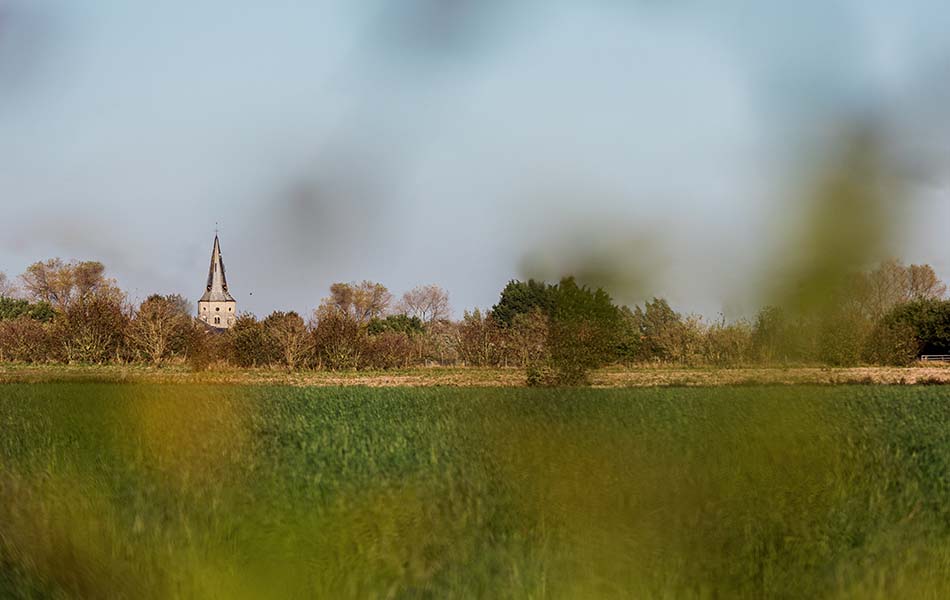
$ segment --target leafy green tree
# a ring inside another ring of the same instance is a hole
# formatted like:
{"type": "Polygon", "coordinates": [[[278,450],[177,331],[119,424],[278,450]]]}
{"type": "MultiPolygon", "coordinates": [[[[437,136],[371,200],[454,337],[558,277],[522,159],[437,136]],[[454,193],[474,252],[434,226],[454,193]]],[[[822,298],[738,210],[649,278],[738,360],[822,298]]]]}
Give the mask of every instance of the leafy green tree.
{"type": "Polygon", "coordinates": [[[920,354],[950,354],[950,301],[929,299],[899,305],[893,309],[881,320],[868,340],[866,355],[878,362],[897,364],[909,362],[911,352],[914,358],[920,354]],[[916,344],[909,343],[909,334],[912,330],[916,344]],[[894,348],[889,348],[887,344],[893,344],[894,348]]]}
{"type": "Polygon", "coordinates": [[[478,354],[478,361],[498,360],[499,350],[506,364],[510,357],[515,364],[527,364],[529,383],[543,385],[578,385],[586,383],[588,371],[617,359],[623,325],[622,314],[606,291],[579,285],[573,277],[566,277],[556,285],[531,279],[525,282],[513,280],[507,284],[488,317],[483,319],[480,313],[466,314],[460,329],[461,336],[476,352],[462,354],[478,354]]]}
{"type": "Polygon", "coordinates": [[[503,290],[499,302],[491,309],[490,314],[495,323],[503,327],[510,327],[513,323],[516,316],[531,313],[534,309],[539,309],[547,315],[551,315],[555,308],[558,293],[557,286],[551,285],[541,281],[530,279],[526,282],[514,280],[510,281],[503,290]]]}
{"type": "Polygon", "coordinates": [[[31,320],[47,323],[53,320],[55,316],[55,312],[52,306],[45,302],[38,302],[31,304],[26,314],[31,320]]]}
{"type": "Polygon", "coordinates": [[[403,333],[409,336],[425,333],[426,328],[425,323],[418,316],[409,316],[405,314],[398,314],[394,315],[390,315],[384,318],[375,318],[370,321],[367,328],[367,332],[372,335],[378,335],[388,331],[403,333]]]}
{"type": "MultiPolygon", "coordinates": [[[[586,383],[589,370],[605,365],[616,359],[618,338],[622,322],[621,314],[606,291],[599,288],[595,290],[577,284],[573,277],[566,277],[554,289],[554,300],[548,335],[548,346],[553,379],[544,383],[559,385],[580,385],[586,383]]],[[[533,379],[529,372],[529,380],[533,379]]]]}
{"type": "Polygon", "coordinates": [[[9,320],[16,319],[22,316],[34,320],[42,322],[48,322],[52,320],[55,314],[52,306],[45,302],[30,303],[28,300],[9,298],[0,296],[0,320],[9,320]]]}
{"type": "Polygon", "coordinates": [[[642,351],[643,339],[640,326],[641,322],[640,317],[626,305],[619,308],[620,313],[621,325],[617,338],[617,355],[618,359],[626,363],[632,363],[640,360],[642,351]]]}
{"type": "Polygon", "coordinates": [[[642,310],[638,305],[634,310],[631,319],[633,325],[639,332],[640,341],[639,350],[639,356],[640,360],[669,361],[675,360],[678,353],[683,324],[682,316],[673,310],[665,299],[655,297],[650,301],[646,302],[642,310]]]}

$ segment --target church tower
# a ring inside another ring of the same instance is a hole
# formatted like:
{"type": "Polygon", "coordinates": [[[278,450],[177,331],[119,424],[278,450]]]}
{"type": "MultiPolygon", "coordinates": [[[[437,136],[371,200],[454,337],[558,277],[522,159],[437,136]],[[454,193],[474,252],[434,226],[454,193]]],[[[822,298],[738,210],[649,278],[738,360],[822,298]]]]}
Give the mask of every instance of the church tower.
{"type": "Polygon", "coordinates": [[[236,319],[236,302],[229,292],[218,236],[215,235],[206,287],[205,291],[198,302],[198,313],[199,319],[210,327],[223,330],[232,327],[236,319]]]}

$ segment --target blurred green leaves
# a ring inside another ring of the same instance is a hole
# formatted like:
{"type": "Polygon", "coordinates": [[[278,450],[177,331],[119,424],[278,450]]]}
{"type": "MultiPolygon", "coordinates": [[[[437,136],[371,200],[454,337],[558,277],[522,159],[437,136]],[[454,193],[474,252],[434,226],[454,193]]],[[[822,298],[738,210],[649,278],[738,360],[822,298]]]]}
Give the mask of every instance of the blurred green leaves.
{"type": "Polygon", "coordinates": [[[945,596],[950,553],[949,488],[941,476],[950,464],[950,411],[939,388],[874,386],[608,390],[320,389],[55,384],[3,386],[0,403],[0,595],[19,597],[567,597],[874,597],[945,596]]]}
{"type": "Polygon", "coordinates": [[[895,209],[898,204],[896,181],[886,161],[882,138],[874,129],[859,128],[843,132],[838,145],[824,150],[830,155],[813,183],[805,187],[802,207],[790,205],[788,215],[776,215],[777,224],[784,228],[785,239],[768,272],[765,286],[773,303],[784,306],[798,314],[824,313],[837,307],[851,277],[884,257],[882,253],[898,225],[895,209]],[[795,224],[795,216],[803,214],[803,219],[795,224]],[[792,225],[788,227],[788,217],[792,218],[792,225]]]}

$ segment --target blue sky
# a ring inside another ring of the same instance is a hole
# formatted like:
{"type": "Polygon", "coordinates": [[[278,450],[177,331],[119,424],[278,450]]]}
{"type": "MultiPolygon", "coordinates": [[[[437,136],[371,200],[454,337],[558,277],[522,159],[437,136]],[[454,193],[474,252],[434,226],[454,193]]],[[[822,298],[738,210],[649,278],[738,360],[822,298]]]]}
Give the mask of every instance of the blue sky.
{"type": "Polygon", "coordinates": [[[139,298],[154,291],[199,296],[217,222],[232,288],[242,308],[263,315],[276,308],[309,312],[335,280],[380,280],[397,294],[417,284],[438,283],[449,290],[456,310],[492,304],[508,278],[564,271],[578,255],[620,239],[632,271],[651,264],[649,280],[617,296],[666,295],[679,309],[712,315],[747,311],[752,300],[749,277],[774,245],[783,220],[794,220],[793,181],[816,166],[844,120],[856,114],[877,114],[894,134],[898,150],[920,167],[908,183],[906,221],[891,250],[909,261],[929,262],[950,279],[950,252],[944,242],[950,218],[950,92],[950,7],[938,1],[680,2],[453,0],[266,2],[180,2],[0,0],[0,192],[5,211],[0,224],[0,270],[15,276],[34,260],[54,256],[102,260],[123,286],[139,298]]]}

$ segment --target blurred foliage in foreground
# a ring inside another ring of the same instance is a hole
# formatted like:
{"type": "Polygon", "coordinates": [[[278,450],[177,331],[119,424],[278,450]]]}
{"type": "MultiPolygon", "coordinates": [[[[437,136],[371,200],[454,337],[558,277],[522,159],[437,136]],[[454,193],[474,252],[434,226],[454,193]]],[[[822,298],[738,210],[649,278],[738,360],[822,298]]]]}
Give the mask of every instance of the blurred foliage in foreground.
{"type": "Polygon", "coordinates": [[[940,387],[862,386],[620,390],[378,390],[52,384],[2,386],[0,400],[0,597],[252,598],[271,597],[828,597],[851,598],[946,597],[950,589],[950,408],[940,387]]]}

